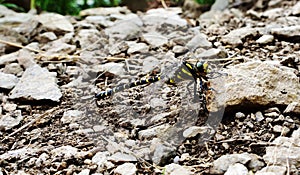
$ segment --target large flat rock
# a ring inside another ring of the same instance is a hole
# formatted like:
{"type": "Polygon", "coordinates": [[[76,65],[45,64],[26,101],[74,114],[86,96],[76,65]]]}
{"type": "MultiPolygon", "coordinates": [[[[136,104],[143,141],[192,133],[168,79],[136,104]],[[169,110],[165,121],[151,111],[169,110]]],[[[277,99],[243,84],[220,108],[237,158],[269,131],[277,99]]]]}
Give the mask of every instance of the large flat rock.
{"type": "Polygon", "coordinates": [[[34,65],[34,66],[27,68],[23,74],[20,80],[12,91],[9,97],[11,99],[15,99],[22,98],[28,100],[51,100],[56,102],[60,102],[59,101],[62,96],[62,94],[56,83],[56,74],[54,73],[50,73],[48,70],[37,65],[34,65]]]}
{"type": "Polygon", "coordinates": [[[293,102],[297,102],[300,101],[300,90],[299,78],[295,73],[295,69],[290,68],[283,66],[282,67],[278,61],[267,61],[263,62],[259,61],[252,61],[233,66],[225,71],[229,75],[223,78],[225,82],[224,87],[226,91],[225,96],[225,100],[226,106],[244,106],[251,105],[260,106],[279,105],[286,106],[293,102]]]}

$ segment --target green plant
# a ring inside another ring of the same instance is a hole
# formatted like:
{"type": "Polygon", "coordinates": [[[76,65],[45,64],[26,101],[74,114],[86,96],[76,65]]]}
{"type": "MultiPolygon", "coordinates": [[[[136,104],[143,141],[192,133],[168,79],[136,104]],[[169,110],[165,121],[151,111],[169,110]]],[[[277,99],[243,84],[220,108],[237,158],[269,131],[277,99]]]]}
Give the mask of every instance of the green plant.
{"type": "Polygon", "coordinates": [[[109,7],[114,6],[118,6],[121,2],[121,0],[94,0],[94,5],[93,5],[94,7],[107,6],[109,7]]]}
{"type": "Polygon", "coordinates": [[[0,0],[0,4],[7,7],[16,11],[23,12],[25,11],[25,9],[15,4],[11,3],[6,3],[5,0],[0,0]]]}
{"type": "MultiPolygon", "coordinates": [[[[76,0],[31,0],[31,4],[34,4],[35,7],[39,8],[44,11],[55,12],[59,13],[63,15],[69,14],[71,15],[75,15],[79,13],[80,9],[79,5],[78,5],[76,0]]],[[[33,7],[33,5],[30,6],[33,7]]]]}
{"type": "Polygon", "coordinates": [[[95,0],[91,1],[85,0],[78,1],[80,0],[31,0],[31,8],[37,7],[38,8],[44,11],[55,12],[65,15],[68,14],[72,15],[76,15],[80,12],[78,11],[88,8],[99,7],[104,6],[108,7],[113,6],[118,6],[121,2],[121,0],[95,0]]]}
{"type": "Polygon", "coordinates": [[[202,4],[207,4],[211,5],[216,1],[214,0],[195,0],[197,3],[202,4]]]}

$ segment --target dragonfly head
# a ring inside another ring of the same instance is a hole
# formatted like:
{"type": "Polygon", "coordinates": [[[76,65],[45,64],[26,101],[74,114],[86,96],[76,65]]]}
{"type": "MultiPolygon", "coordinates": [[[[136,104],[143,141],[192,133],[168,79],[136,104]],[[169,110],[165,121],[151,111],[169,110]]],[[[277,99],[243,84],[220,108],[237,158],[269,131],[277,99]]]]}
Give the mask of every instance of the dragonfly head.
{"type": "Polygon", "coordinates": [[[202,74],[207,74],[208,72],[208,63],[203,61],[198,61],[195,66],[195,68],[197,72],[197,73],[202,74]]]}

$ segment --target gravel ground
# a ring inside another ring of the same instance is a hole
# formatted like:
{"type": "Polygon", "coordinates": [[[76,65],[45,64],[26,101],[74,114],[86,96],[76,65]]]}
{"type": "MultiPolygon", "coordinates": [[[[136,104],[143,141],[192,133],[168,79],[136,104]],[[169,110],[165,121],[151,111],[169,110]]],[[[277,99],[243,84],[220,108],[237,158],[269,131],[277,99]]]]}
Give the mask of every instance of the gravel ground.
{"type": "Polygon", "coordinates": [[[119,174],[123,175],[144,174],[218,174],[235,175],[300,174],[300,102],[300,73],[300,3],[295,0],[287,1],[272,0],[268,1],[259,1],[252,4],[247,1],[217,1],[209,11],[198,14],[199,8],[190,1],[186,1],[183,7],[150,9],[146,12],[133,13],[124,7],[90,9],[82,11],[79,17],[62,16],[54,13],[16,13],[0,5],[0,141],[0,174],[67,174],[94,175],[119,174]],[[203,91],[197,86],[198,96],[194,94],[193,81],[184,81],[171,85],[164,83],[186,60],[192,64],[194,60],[204,60],[208,62],[211,76],[205,84],[213,89],[203,91]],[[151,77],[161,75],[161,81],[131,88],[102,99],[95,99],[94,94],[104,90],[136,80],[151,77]],[[215,71],[218,76],[212,77],[215,71]]]}

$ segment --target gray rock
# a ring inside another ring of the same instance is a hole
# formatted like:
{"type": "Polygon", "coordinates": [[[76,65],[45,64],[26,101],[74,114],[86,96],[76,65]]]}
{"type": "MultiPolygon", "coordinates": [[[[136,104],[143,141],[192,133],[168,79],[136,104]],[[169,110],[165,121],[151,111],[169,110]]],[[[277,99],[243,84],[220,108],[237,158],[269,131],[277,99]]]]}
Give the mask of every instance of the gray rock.
{"type": "Polygon", "coordinates": [[[186,167],[184,167],[180,165],[173,163],[172,164],[166,165],[165,168],[165,174],[172,175],[191,175],[193,174],[191,170],[190,170],[186,167]]]}
{"type": "Polygon", "coordinates": [[[244,153],[242,154],[234,154],[224,155],[219,158],[213,162],[213,165],[210,170],[210,173],[215,174],[222,174],[226,172],[230,166],[231,166],[237,163],[240,163],[244,165],[247,163],[249,163],[251,159],[251,157],[248,153],[244,153]]]}
{"type": "Polygon", "coordinates": [[[74,30],[73,26],[69,20],[65,17],[59,14],[51,13],[44,13],[37,16],[37,20],[41,23],[42,23],[43,27],[45,27],[45,29],[49,31],[60,32],[73,32],[74,30]]]}
{"type": "Polygon", "coordinates": [[[94,49],[89,47],[91,47],[91,45],[95,45],[95,47],[99,47],[102,45],[96,45],[96,42],[99,42],[99,38],[101,38],[101,35],[99,31],[95,29],[81,29],[83,30],[79,30],[78,34],[75,37],[75,39],[77,42],[78,40],[81,47],[81,48],[85,48],[94,49]]]}
{"type": "Polygon", "coordinates": [[[83,115],[83,112],[82,111],[74,110],[67,110],[69,111],[65,111],[61,119],[62,123],[67,124],[67,123],[71,123],[76,121],[80,119],[79,118],[83,115]]]}
{"type": "Polygon", "coordinates": [[[256,122],[257,120],[259,122],[264,120],[264,116],[263,116],[262,112],[259,111],[255,113],[256,122]]]}
{"type": "Polygon", "coordinates": [[[266,148],[266,153],[263,157],[264,161],[268,164],[282,166],[286,167],[286,161],[289,160],[289,165],[295,165],[296,167],[300,167],[300,161],[299,163],[300,157],[300,146],[299,141],[300,136],[299,132],[299,128],[298,130],[294,132],[291,138],[285,137],[281,137],[281,136],[277,138],[272,142],[275,146],[270,146],[266,148]],[[273,155],[277,154],[276,155],[276,156],[273,155]]]}
{"type": "Polygon", "coordinates": [[[289,104],[288,105],[284,111],[284,113],[289,113],[298,114],[299,116],[300,112],[300,103],[296,102],[293,102],[289,104]]]}
{"type": "Polygon", "coordinates": [[[137,173],[137,169],[135,165],[132,163],[125,163],[123,164],[118,166],[114,171],[114,173],[122,175],[135,175],[137,173]]]}
{"type": "Polygon", "coordinates": [[[21,160],[26,158],[30,158],[27,156],[35,154],[39,149],[34,149],[26,147],[18,149],[15,150],[11,150],[6,152],[5,153],[0,155],[0,159],[2,160],[6,160],[21,159],[21,160]]]}
{"type": "Polygon", "coordinates": [[[90,170],[88,169],[84,169],[79,173],[77,174],[79,175],[90,175],[90,170]]]}
{"type": "Polygon", "coordinates": [[[78,149],[74,147],[68,145],[66,146],[62,146],[54,149],[50,151],[52,157],[64,157],[65,159],[69,159],[75,157],[78,152],[78,149]]]}
{"type": "Polygon", "coordinates": [[[0,5],[0,15],[1,17],[11,15],[15,15],[16,13],[16,12],[10,9],[3,5],[0,5]]]}
{"type": "Polygon", "coordinates": [[[283,105],[287,105],[295,101],[300,101],[300,91],[297,91],[300,87],[298,78],[294,72],[294,70],[286,67],[280,66],[280,63],[275,61],[267,61],[265,62],[256,61],[244,63],[234,66],[227,70],[224,71],[228,73],[228,77],[224,77],[225,84],[226,94],[225,102],[226,100],[226,106],[242,105],[246,100],[248,105],[250,103],[252,104],[265,106],[271,104],[283,105]],[[286,91],[287,93],[282,93],[282,91],[286,91]]]}
{"type": "Polygon", "coordinates": [[[265,164],[261,157],[255,154],[249,154],[250,158],[251,156],[251,160],[247,165],[248,169],[249,169],[253,171],[257,171],[261,169],[261,168],[265,166],[265,164]]]}
{"type": "MultiPolygon", "coordinates": [[[[29,51],[25,49],[23,49],[19,51],[17,56],[17,60],[20,65],[26,69],[35,65],[36,65],[36,63],[34,59],[33,54],[29,51]]],[[[31,46],[36,44],[35,43],[32,43],[27,46],[31,46]]]]}
{"type": "Polygon", "coordinates": [[[142,43],[137,43],[133,41],[128,41],[127,43],[129,47],[127,51],[128,54],[139,53],[144,53],[148,52],[149,48],[150,47],[146,45],[148,44],[142,43]]]}
{"type": "Polygon", "coordinates": [[[20,80],[15,87],[11,92],[9,96],[10,99],[14,99],[23,98],[27,100],[51,100],[56,102],[60,102],[59,101],[62,96],[62,94],[56,83],[56,79],[55,78],[56,74],[50,73],[48,70],[37,65],[31,67],[26,69],[22,76],[20,80]]]}
{"type": "Polygon", "coordinates": [[[95,24],[106,27],[110,27],[113,26],[114,22],[109,19],[111,18],[104,16],[87,16],[85,19],[87,22],[95,24]]]}
{"type": "Polygon", "coordinates": [[[9,15],[5,15],[4,17],[0,18],[0,23],[1,25],[5,25],[9,26],[13,24],[16,25],[13,27],[16,27],[22,24],[27,23],[33,19],[33,15],[32,15],[28,13],[16,13],[9,15]]]}
{"type": "Polygon", "coordinates": [[[269,0],[268,6],[271,7],[277,6],[277,5],[281,3],[281,0],[271,0],[270,2],[269,0]]]}
{"type": "Polygon", "coordinates": [[[263,114],[267,117],[275,118],[279,116],[280,114],[276,112],[271,112],[263,114]]]}
{"type": "Polygon", "coordinates": [[[293,6],[292,10],[292,14],[296,16],[300,15],[300,2],[298,2],[293,6]]]}
{"type": "Polygon", "coordinates": [[[19,64],[17,63],[9,63],[11,64],[7,64],[3,70],[4,73],[12,74],[16,75],[20,74],[23,70],[19,64]]]}
{"type": "Polygon", "coordinates": [[[189,138],[194,137],[199,134],[203,134],[209,132],[210,128],[206,126],[192,126],[190,127],[185,130],[184,129],[183,135],[185,138],[189,138]]]}
{"type": "Polygon", "coordinates": [[[276,166],[273,165],[265,167],[259,171],[254,174],[256,175],[286,175],[286,171],[287,171],[285,166],[276,166]]]}
{"type": "Polygon", "coordinates": [[[226,57],[226,53],[222,50],[221,49],[211,48],[211,49],[203,51],[203,52],[197,55],[197,58],[208,59],[213,59],[222,58],[226,57]]]}
{"type": "Polygon", "coordinates": [[[18,82],[18,78],[15,75],[9,74],[4,73],[0,72],[0,88],[7,89],[11,89],[16,86],[17,82],[18,82]]]}
{"type": "Polygon", "coordinates": [[[150,32],[148,33],[142,34],[143,39],[149,44],[150,44],[151,47],[156,48],[164,45],[168,43],[168,38],[164,36],[159,33],[155,32],[150,32]]]}
{"type": "Polygon", "coordinates": [[[57,35],[56,37],[55,33],[51,32],[44,32],[46,33],[41,33],[43,34],[39,35],[39,41],[42,43],[46,43],[50,41],[56,40],[57,39],[57,35]]]}
{"type": "Polygon", "coordinates": [[[214,4],[211,6],[211,10],[216,11],[221,11],[225,10],[228,6],[229,5],[229,1],[227,0],[216,0],[214,4]]]}
{"type": "Polygon", "coordinates": [[[138,134],[139,139],[150,139],[157,136],[161,133],[165,132],[167,129],[171,127],[169,124],[164,124],[162,125],[156,126],[151,128],[139,131],[138,134]]]}
{"type": "Polygon", "coordinates": [[[252,9],[249,10],[245,13],[255,19],[261,19],[262,13],[260,13],[252,9]]]}
{"type": "Polygon", "coordinates": [[[172,51],[177,54],[182,54],[187,52],[188,50],[188,48],[183,46],[182,46],[177,45],[173,47],[172,51]]]}
{"type": "Polygon", "coordinates": [[[274,36],[272,35],[264,35],[262,36],[258,39],[256,41],[257,43],[262,44],[266,44],[272,42],[274,40],[274,36]]]}
{"type": "Polygon", "coordinates": [[[162,112],[164,113],[160,113],[156,115],[155,114],[152,118],[151,116],[150,123],[156,123],[163,120],[164,119],[172,115],[172,113],[170,112],[162,112]]]}
{"type": "Polygon", "coordinates": [[[93,156],[92,161],[92,162],[96,164],[100,167],[102,167],[105,163],[105,161],[106,163],[109,155],[109,152],[105,151],[107,152],[98,152],[93,156]]]}
{"type": "Polygon", "coordinates": [[[133,39],[138,38],[141,29],[134,21],[130,21],[127,20],[123,21],[117,22],[112,26],[110,27],[105,29],[105,33],[111,37],[111,38],[115,38],[123,40],[129,40],[133,39]]]}
{"type": "Polygon", "coordinates": [[[116,55],[121,53],[122,52],[126,52],[129,47],[127,43],[125,42],[121,42],[114,44],[111,48],[110,46],[109,53],[112,55],[116,55]]]}
{"type": "Polygon", "coordinates": [[[5,115],[0,115],[0,131],[1,129],[8,130],[20,124],[20,123],[23,119],[24,118],[21,113],[21,110],[16,110],[16,111],[9,113],[8,113],[5,115]]]}
{"type": "Polygon", "coordinates": [[[46,164],[50,156],[46,153],[42,153],[37,159],[35,163],[35,164],[37,167],[41,167],[41,166],[46,164]]]}
{"type": "MultiPolygon", "coordinates": [[[[15,43],[20,45],[24,45],[28,43],[28,38],[23,34],[22,34],[15,30],[15,26],[16,28],[18,26],[17,22],[16,24],[8,24],[8,26],[6,26],[2,24],[0,24],[0,36],[1,40],[6,41],[7,41],[10,43],[15,43]]],[[[15,50],[15,47],[10,44],[5,44],[1,42],[0,45],[1,55],[5,53],[5,51],[9,53],[10,52],[13,50],[15,50]]],[[[1,17],[0,20],[2,19],[1,17]]]]}
{"type": "Polygon", "coordinates": [[[142,18],[143,21],[145,25],[152,26],[156,26],[158,27],[162,25],[162,24],[166,24],[174,26],[185,26],[187,25],[187,21],[181,18],[179,15],[182,11],[180,8],[170,8],[166,9],[160,8],[155,8],[157,9],[152,9],[148,10],[142,18]]]}
{"type": "Polygon", "coordinates": [[[237,112],[235,115],[235,118],[240,119],[241,119],[245,118],[245,114],[241,112],[237,112]]]}
{"type": "Polygon", "coordinates": [[[227,171],[226,171],[224,175],[248,175],[248,170],[243,164],[237,163],[233,165],[230,165],[227,171]]]}
{"type": "Polygon", "coordinates": [[[200,48],[208,49],[212,47],[212,43],[207,40],[207,36],[204,34],[200,33],[196,35],[185,45],[191,50],[201,47],[200,48]]]}
{"type": "Polygon", "coordinates": [[[121,7],[106,7],[92,8],[83,10],[78,14],[81,16],[98,16],[96,15],[105,16],[109,16],[113,14],[126,14],[130,13],[130,10],[125,6],[121,7]]]}
{"type": "Polygon", "coordinates": [[[3,110],[8,112],[12,112],[16,110],[17,108],[17,104],[15,104],[7,103],[3,105],[3,110]]]}
{"type": "Polygon", "coordinates": [[[300,129],[298,128],[297,130],[293,132],[292,137],[293,140],[294,138],[294,142],[295,146],[300,147],[300,129]]]}
{"type": "Polygon", "coordinates": [[[271,33],[276,37],[290,42],[290,41],[295,42],[300,42],[300,25],[297,25],[293,26],[288,26],[280,28],[275,28],[271,29],[271,33]]]}
{"type": "Polygon", "coordinates": [[[101,71],[106,71],[111,73],[115,75],[123,75],[125,73],[124,64],[120,63],[116,63],[110,62],[112,63],[107,63],[99,66],[97,65],[95,69],[101,71]]]}
{"type": "Polygon", "coordinates": [[[17,55],[18,57],[19,52],[12,52],[14,53],[7,54],[0,56],[0,65],[5,65],[9,63],[15,62],[17,59],[17,55]]]}
{"type": "Polygon", "coordinates": [[[263,12],[262,15],[264,17],[271,19],[275,19],[281,16],[282,16],[283,12],[284,14],[284,9],[282,8],[270,8],[270,9],[263,12]]]}
{"type": "Polygon", "coordinates": [[[137,161],[136,157],[135,157],[132,155],[124,153],[118,152],[114,154],[109,157],[108,156],[108,160],[109,160],[113,162],[135,162],[137,161]]]}
{"type": "MultiPolygon", "coordinates": [[[[145,58],[143,62],[142,72],[146,74],[150,72],[160,64],[160,62],[156,57],[152,56],[149,56],[145,58]]],[[[158,104],[157,102],[156,104],[158,104]]]]}
{"type": "Polygon", "coordinates": [[[171,158],[175,157],[174,153],[176,149],[175,147],[168,145],[162,143],[160,139],[159,139],[156,138],[151,140],[151,145],[150,147],[152,154],[151,160],[157,165],[166,164],[170,159],[171,158]]]}
{"type": "Polygon", "coordinates": [[[114,14],[110,15],[110,18],[115,19],[117,21],[129,21],[133,22],[137,25],[141,27],[143,26],[143,22],[142,21],[138,15],[133,13],[128,13],[130,14],[114,14]]]}
{"type": "Polygon", "coordinates": [[[268,112],[269,113],[271,114],[270,117],[278,117],[280,113],[280,110],[276,107],[272,107],[270,108],[269,108],[264,111],[264,112],[266,116],[268,112]]]}
{"type": "Polygon", "coordinates": [[[288,127],[279,125],[275,125],[274,127],[273,125],[273,131],[276,133],[281,133],[282,136],[288,135],[286,134],[289,133],[290,129],[288,127]]]}
{"type": "Polygon", "coordinates": [[[234,46],[242,45],[245,38],[250,36],[254,36],[254,37],[258,35],[258,30],[254,28],[247,27],[243,27],[243,28],[236,29],[231,31],[231,32],[226,35],[222,37],[221,41],[226,44],[230,44],[234,46]]]}
{"type": "Polygon", "coordinates": [[[43,50],[46,50],[46,55],[52,55],[60,53],[65,54],[70,54],[75,52],[76,51],[76,47],[77,46],[68,44],[61,40],[56,40],[54,41],[53,41],[42,47],[43,50]]]}

